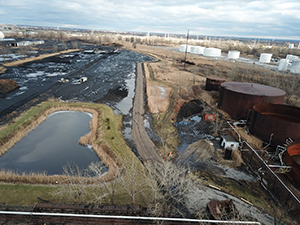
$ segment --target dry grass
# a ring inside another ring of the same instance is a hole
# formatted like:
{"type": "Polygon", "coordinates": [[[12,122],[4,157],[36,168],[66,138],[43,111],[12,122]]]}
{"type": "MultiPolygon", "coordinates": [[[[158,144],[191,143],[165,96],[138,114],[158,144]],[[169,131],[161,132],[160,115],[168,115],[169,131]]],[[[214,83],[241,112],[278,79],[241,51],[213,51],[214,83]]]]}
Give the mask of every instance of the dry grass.
{"type": "Polygon", "coordinates": [[[162,85],[152,81],[147,81],[147,94],[148,108],[151,113],[161,113],[165,112],[168,108],[169,103],[169,99],[171,91],[171,88],[165,85],[162,85]]]}
{"type": "Polygon", "coordinates": [[[232,158],[235,163],[235,166],[238,167],[239,167],[243,164],[244,164],[241,154],[242,153],[238,150],[233,150],[232,153],[232,158]]]}
{"type": "Polygon", "coordinates": [[[237,131],[240,135],[242,139],[249,143],[250,145],[256,149],[262,149],[263,145],[262,141],[259,139],[255,137],[250,134],[248,134],[246,130],[242,129],[237,129],[237,131]]]}
{"type": "Polygon", "coordinates": [[[1,66],[0,67],[0,74],[3,73],[5,73],[7,69],[5,67],[1,66]]]}
{"type": "Polygon", "coordinates": [[[81,49],[71,49],[67,50],[54,53],[48,54],[44,54],[37,57],[32,57],[19,60],[11,62],[4,63],[3,66],[8,67],[13,67],[21,65],[25,63],[26,63],[30,62],[44,59],[50,57],[62,54],[64,54],[72,52],[78,51],[81,49]]]}

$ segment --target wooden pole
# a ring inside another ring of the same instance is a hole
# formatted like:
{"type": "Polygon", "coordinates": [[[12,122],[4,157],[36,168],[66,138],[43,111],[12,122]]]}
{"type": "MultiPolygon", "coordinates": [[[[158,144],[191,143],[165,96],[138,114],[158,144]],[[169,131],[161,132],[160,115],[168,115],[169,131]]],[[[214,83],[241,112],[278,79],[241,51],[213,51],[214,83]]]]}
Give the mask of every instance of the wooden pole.
{"type": "Polygon", "coordinates": [[[187,32],[187,38],[186,47],[185,54],[184,65],[184,69],[185,71],[186,59],[187,51],[188,45],[189,33],[189,29],[187,32]]]}

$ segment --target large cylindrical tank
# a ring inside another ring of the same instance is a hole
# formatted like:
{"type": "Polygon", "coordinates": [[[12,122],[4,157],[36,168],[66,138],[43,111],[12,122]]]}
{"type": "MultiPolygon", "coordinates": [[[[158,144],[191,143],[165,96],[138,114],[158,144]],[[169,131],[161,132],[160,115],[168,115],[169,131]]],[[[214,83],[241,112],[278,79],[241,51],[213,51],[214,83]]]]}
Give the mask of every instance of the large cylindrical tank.
{"type": "Polygon", "coordinates": [[[229,51],[228,54],[228,58],[231,59],[238,59],[240,55],[240,51],[231,50],[233,51],[229,51]]]}
{"type": "Polygon", "coordinates": [[[190,49],[190,53],[195,54],[197,54],[197,46],[191,46],[190,49]]]}
{"type": "Polygon", "coordinates": [[[206,78],[206,83],[205,90],[209,91],[216,90],[214,91],[219,91],[220,88],[222,83],[224,83],[226,80],[223,78],[216,77],[212,76],[206,78]]]}
{"type": "Polygon", "coordinates": [[[292,167],[291,171],[289,172],[289,176],[291,177],[293,184],[296,188],[300,189],[300,140],[297,140],[289,145],[287,148],[287,150],[284,157],[285,164],[292,167]]]}
{"type": "Polygon", "coordinates": [[[286,71],[290,68],[291,64],[289,60],[290,59],[282,59],[279,61],[278,70],[279,71],[286,71]]]}
{"type": "Polygon", "coordinates": [[[215,48],[205,48],[204,51],[203,55],[209,57],[220,57],[221,55],[221,49],[215,48]]]}
{"type": "Polygon", "coordinates": [[[300,138],[300,108],[292,106],[281,104],[262,103],[254,106],[250,114],[249,125],[249,129],[250,133],[259,138],[264,142],[269,143],[271,137],[271,145],[273,146],[282,145],[286,142],[287,138],[292,138],[290,139],[296,140],[300,138]]]}
{"type": "Polygon", "coordinates": [[[190,53],[195,54],[203,54],[205,47],[197,46],[191,46],[190,51],[190,53]]]}
{"type": "Polygon", "coordinates": [[[259,62],[264,63],[270,63],[272,55],[273,54],[267,53],[261,53],[260,57],[259,62]]]}
{"type": "Polygon", "coordinates": [[[181,52],[187,52],[185,51],[190,52],[191,50],[192,45],[191,47],[191,45],[187,45],[183,44],[185,45],[180,45],[179,50],[181,52]]]}
{"type": "Polygon", "coordinates": [[[232,118],[237,119],[246,119],[249,111],[255,105],[259,103],[269,102],[270,103],[282,104],[285,98],[286,93],[280,89],[268,86],[254,83],[232,82],[226,82],[221,85],[219,96],[218,107],[228,113],[232,118]]]}
{"type": "Polygon", "coordinates": [[[5,36],[3,32],[0,31],[0,39],[4,39],[5,36]]]}
{"type": "Polygon", "coordinates": [[[179,52],[185,52],[186,50],[186,45],[180,45],[179,48],[179,52]]]}
{"type": "Polygon", "coordinates": [[[296,74],[300,73],[300,60],[299,59],[297,60],[293,60],[290,70],[291,73],[295,73],[296,74]]]}

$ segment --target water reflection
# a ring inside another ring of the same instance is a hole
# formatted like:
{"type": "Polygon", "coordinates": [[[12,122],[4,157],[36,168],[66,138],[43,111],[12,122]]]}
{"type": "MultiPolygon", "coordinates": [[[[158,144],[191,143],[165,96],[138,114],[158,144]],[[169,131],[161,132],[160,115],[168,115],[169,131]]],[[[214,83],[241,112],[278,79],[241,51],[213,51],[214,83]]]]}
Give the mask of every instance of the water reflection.
{"type": "Polygon", "coordinates": [[[86,147],[79,145],[78,142],[79,138],[89,132],[89,123],[91,119],[91,115],[83,112],[72,112],[60,111],[62,112],[52,114],[40,125],[32,131],[6,153],[0,157],[0,169],[2,168],[20,172],[31,172],[29,171],[38,172],[46,171],[49,175],[59,174],[63,173],[62,167],[66,165],[69,162],[77,164],[82,169],[87,167],[91,162],[100,162],[95,152],[86,147]]]}

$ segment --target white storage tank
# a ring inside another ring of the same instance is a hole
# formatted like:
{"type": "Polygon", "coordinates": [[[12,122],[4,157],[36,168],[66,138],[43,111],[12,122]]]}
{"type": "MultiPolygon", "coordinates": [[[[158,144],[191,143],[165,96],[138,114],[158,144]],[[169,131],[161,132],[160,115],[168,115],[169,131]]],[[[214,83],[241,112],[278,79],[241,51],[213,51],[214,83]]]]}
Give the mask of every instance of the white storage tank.
{"type": "Polygon", "coordinates": [[[238,59],[240,55],[240,51],[232,50],[228,52],[228,58],[231,59],[238,59]]]}
{"type": "Polygon", "coordinates": [[[191,46],[190,49],[190,53],[195,54],[197,54],[197,46],[191,46]]]}
{"type": "Polygon", "coordinates": [[[299,74],[300,72],[300,60],[298,59],[299,60],[294,60],[292,63],[290,70],[291,73],[299,74]]]}
{"type": "Polygon", "coordinates": [[[198,49],[199,52],[197,53],[203,55],[204,53],[205,47],[199,46],[198,49]]]}
{"type": "Polygon", "coordinates": [[[4,39],[5,36],[3,32],[0,31],[0,39],[4,39]]]}
{"type": "Polygon", "coordinates": [[[203,54],[205,47],[197,46],[191,46],[190,51],[190,53],[195,54],[203,54]]]}
{"type": "Polygon", "coordinates": [[[203,55],[209,57],[220,57],[221,55],[221,49],[215,48],[205,48],[204,51],[203,55]]]}
{"type": "Polygon", "coordinates": [[[190,45],[180,45],[179,50],[181,52],[185,52],[187,48],[187,52],[190,52],[191,51],[191,47],[193,46],[190,45]]]}
{"type": "Polygon", "coordinates": [[[185,52],[186,48],[186,45],[180,45],[179,48],[179,52],[185,52]]]}
{"type": "Polygon", "coordinates": [[[279,71],[286,71],[290,68],[291,64],[289,60],[290,59],[282,59],[279,61],[278,70],[279,71]]]}
{"type": "Polygon", "coordinates": [[[294,47],[294,44],[289,44],[288,48],[291,49],[295,48],[294,47]]]}
{"type": "Polygon", "coordinates": [[[260,57],[259,62],[264,63],[270,63],[272,55],[273,54],[267,53],[261,53],[260,57]]]}

